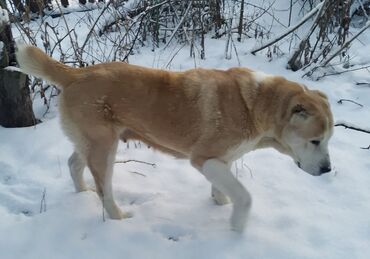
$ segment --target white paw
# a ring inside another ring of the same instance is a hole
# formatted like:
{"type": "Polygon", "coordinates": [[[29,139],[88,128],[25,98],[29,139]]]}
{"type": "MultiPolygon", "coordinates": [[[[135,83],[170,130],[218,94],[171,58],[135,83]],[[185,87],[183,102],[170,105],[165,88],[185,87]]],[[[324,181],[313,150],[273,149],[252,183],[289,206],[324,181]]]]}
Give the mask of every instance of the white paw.
{"type": "Polygon", "coordinates": [[[246,224],[247,217],[242,217],[233,211],[233,213],[231,219],[231,229],[234,231],[241,233],[244,231],[246,224]]]}
{"type": "Polygon", "coordinates": [[[113,219],[119,220],[122,219],[129,218],[133,217],[133,214],[130,212],[124,212],[111,200],[107,200],[109,201],[104,201],[104,206],[110,218],[113,219]]]}
{"type": "Polygon", "coordinates": [[[132,218],[134,214],[131,212],[123,212],[122,215],[122,219],[131,218],[132,218]]]}
{"type": "Polygon", "coordinates": [[[230,201],[229,197],[225,195],[219,191],[212,193],[212,197],[216,204],[222,206],[220,205],[225,205],[230,203],[230,201]]]}
{"type": "Polygon", "coordinates": [[[75,189],[77,193],[82,192],[89,191],[96,192],[95,188],[89,187],[88,187],[85,185],[78,185],[80,186],[75,186],[75,189]]]}

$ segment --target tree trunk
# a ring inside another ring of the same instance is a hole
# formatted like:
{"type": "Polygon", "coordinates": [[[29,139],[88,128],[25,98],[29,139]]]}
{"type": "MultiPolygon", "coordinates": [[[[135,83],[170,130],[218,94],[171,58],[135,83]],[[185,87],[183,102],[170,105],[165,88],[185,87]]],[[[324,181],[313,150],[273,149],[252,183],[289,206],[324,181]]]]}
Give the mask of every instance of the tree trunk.
{"type": "Polygon", "coordinates": [[[69,1],[67,0],[61,0],[61,2],[62,6],[66,8],[67,7],[69,6],[69,1]]]}
{"type": "Polygon", "coordinates": [[[32,103],[30,97],[30,91],[28,85],[28,81],[27,76],[21,73],[13,71],[8,71],[0,68],[0,125],[4,127],[23,127],[35,125],[37,121],[33,113],[32,108],[32,103]]]}
{"type": "Polygon", "coordinates": [[[24,14],[25,10],[24,6],[21,0],[14,0],[12,1],[15,7],[21,15],[23,12],[24,14]]]}
{"type": "Polygon", "coordinates": [[[239,20],[238,31],[238,35],[239,35],[237,39],[240,43],[241,41],[243,29],[243,24],[244,8],[244,0],[241,1],[240,14],[239,20]]]}
{"type": "Polygon", "coordinates": [[[220,30],[223,23],[223,19],[221,13],[222,13],[221,6],[221,0],[213,0],[211,1],[210,2],[210,6],[212,19],[214,23],[215,27],[215,33],[216,38],[219,38],[219,30],[220,30]]]}
{"type": "Polygon", "coordinates": [[[26,4],[29,8],[32,13],[42,14],[43,13],[44,5],[44,1],[40,0],[26,0],[26,4]]]}
{"type": "MultiPolygon", "coordinates": [[[[9,23],[2,23],[0,26],[0,125],[6,127],[22,127],[35,125],[37,121],[32,110],[32,103],[30,97],[30,90],[28,86],[28,80],[26,75],[16,71],[10,71],[3,69],[8,66],[15,64],[14,43],[9,23]]],[[[0,0],[0,8],[5,3],[5,1],[0,0]]]]}

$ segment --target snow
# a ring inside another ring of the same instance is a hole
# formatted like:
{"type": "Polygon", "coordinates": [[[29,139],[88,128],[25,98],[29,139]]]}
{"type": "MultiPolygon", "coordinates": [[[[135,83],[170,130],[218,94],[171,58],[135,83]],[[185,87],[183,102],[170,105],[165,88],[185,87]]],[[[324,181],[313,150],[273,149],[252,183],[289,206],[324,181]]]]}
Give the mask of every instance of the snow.
{"type": "Polygon", "coordinates": [[[0,25],[1,27],[4,23],[8,23],[9,22],[9,18],[7,10],[3,9],[0,6],[0,25]]]}
{"type": "MultiPolygon", "coordinates": [[[[346,258],[367,259],[370,253],[370,169],[369,150],[360,148],[370,146],[370,135],[337,126],[329,145],[334,172],[316,178],[299,169],[290,158],[272,149],[265,149],[249,153],[234,163],[232,170],[251,195],[253,201],[245,232],[241,234],[230,231],[229,221],[232,205],[216,206],[210,198],[210,183],[185,160],[179,160],[153,150],[138,142],[120,143],[116,160],[135,159],[155,164],[155,166],[135,162],[117,163],[114,168],[113,187],[116,201],[123,210],[133,213],[134,217],[120,221],[110,220],[103,214],[101,202],[95,192],[75,193],[66,162],[73,148],[62,132],[57,109],[57,99],[52,99],[49,112],[43,117],[46,108],[36,95],[34,106],[35,114],[44,121],[34,127],[14,129],[0,128],[0,250],[2,259],[23,258],[155,258],[269,258],[273,259],[308,258],[346,258]]],[[[225,60],[223,52],[226,40],[206,38],[206,60],[189,58],[189,47],[170,45],[165,51],[142,48],[129,58],[130,63],[151,67],[181,70],[197,67],[226,69],[238,65],[239,60],[242,66],[273,75],[281,75],[327,94],[336,120],[368,129],[370,114],[370,90],[368,86],[357,86],[355,82],[370,82],[370,74],[366,69],[323,78],[319,82],[302,78],[303,72],[294,73],[285,69],[287,55],[267,62],[262,52],[255,56],[246,53],[255,45],[254,38],[240,43],[235,41],[238,57],[234,52],[231,60],[225,60]],[[361,103],[363,107],[348,102],[336,103],[343,98],[361,103]]],[[[354,47],[355,61],[365,61],[368,57],[370,33],[361,36],[362,47],[354,47]]],[[[92,176],[86,168],[85,177],[89,186],[94,187],[92,176]]],[[[82,13],[71,14],[71,21],[81,19],[82,13]]],[[[90,31],[82,28],[79,34],[81,39],[90,31]]],[[[53,26],[57,22],[47,18],[53,26]]],[[[38,27],[37,20],[31,26],[38,27]]]]}

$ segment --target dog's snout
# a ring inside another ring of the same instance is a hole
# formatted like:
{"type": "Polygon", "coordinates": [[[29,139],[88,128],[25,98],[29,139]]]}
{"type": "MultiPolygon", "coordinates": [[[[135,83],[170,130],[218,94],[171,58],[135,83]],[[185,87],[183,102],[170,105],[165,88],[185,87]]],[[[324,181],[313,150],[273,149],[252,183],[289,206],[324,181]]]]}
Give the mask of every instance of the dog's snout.
{"type": "Polygon", "coordinates": [[[322,166],[324,167],[320,167],[320,174],[322,174],[327,173],[331,171],[331,167],[329,166],[322,166]]]}

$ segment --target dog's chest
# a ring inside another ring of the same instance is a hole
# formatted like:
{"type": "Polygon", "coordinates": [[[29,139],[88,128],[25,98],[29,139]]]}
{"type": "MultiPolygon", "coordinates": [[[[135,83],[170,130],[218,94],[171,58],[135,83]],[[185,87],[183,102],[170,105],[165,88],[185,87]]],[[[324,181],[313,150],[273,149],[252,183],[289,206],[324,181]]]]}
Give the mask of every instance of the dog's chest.
{"type": "Polygon", "coordinates": [[[253,140],[243,141],[243,142],[239,144],[228,149],[226,153],[222,158],[225,161],[230,162],[234,161],[238,159],[245,154],[255,149],[256,146],[259,141],[259,139],[255,139],[253,140]]]}

